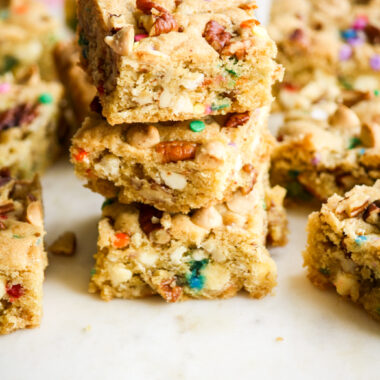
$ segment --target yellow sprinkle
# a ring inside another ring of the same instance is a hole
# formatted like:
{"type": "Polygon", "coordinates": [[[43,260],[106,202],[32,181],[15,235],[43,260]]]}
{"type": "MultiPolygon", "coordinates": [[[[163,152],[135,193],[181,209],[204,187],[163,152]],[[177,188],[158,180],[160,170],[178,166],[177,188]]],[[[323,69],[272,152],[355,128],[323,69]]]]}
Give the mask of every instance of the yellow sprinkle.
{"type": "Polygon", "coordinates": [[[284,339],[283,337],[277,337],[276,340],[277,342],[281,342],[285,340],[284,339]]]}
{"type": "Polygon", "coordinates": [[[266,30],[263,27],[259,26],[253,26],[252,29],[253,34],[259,37],[263,37],[264,38],[268,37],[266,30]]]}

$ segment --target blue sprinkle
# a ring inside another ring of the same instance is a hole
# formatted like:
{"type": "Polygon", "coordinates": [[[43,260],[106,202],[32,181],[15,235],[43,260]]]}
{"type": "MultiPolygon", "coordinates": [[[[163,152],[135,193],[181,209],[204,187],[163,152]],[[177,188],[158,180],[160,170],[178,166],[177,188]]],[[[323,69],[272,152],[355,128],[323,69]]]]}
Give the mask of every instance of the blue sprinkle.
{"type": "Polygon", "coordinates": [[[363,156],[365,153],[366,149],[365,148],[361,148],[361,150],[360,148],[358,152],[359,156],[363,156]]]}
{"type": "Polygon", "coordinates": [[[188,280],[188,281],[190,288],[198,290],[201,290],[204,286],[205,280],[204,276],[200,275],[199,277],[190,277],[188,280]]]}
{"type": "Polygon", "coordinates": [[[353,39],[357,38],[357,31],[354,29],[348,29],[341,31],[341,37],[346,40],[353,39]]]}
{"type": "Polygon", "coordinates": [[[367,237],[363,235],[360,235],[355,238],[355,243],[360,246],[362,243],[367,241],[368,239],[367,237]]]}
{"type": "Polygon", "coordinates": [[[205,278],[201,273],[201,272],[207,265],[209,260],[207,259],[202,259],[204,260],[197,261],[193,261],[191,264],[190,271],[191,271],[186,277],[189,287],[198,291],[202,289],[204,286],[205,282],[205,278]]]}

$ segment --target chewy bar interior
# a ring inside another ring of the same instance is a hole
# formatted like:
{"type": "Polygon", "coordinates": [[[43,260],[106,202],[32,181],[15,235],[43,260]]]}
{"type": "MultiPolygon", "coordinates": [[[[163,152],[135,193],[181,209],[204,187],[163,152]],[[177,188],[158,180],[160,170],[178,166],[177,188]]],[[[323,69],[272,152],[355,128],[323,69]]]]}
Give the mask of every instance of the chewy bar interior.
{"type": "Polygon", "coordinates": [[[309,111],[289,111],[285,113],[285,122],[279,130],[277,138],[280,142],[275,148],[272,156],[271,177],[272,183],[279,184],[287,188],[290,197],[309,199],[312,195],[323,202],[335,193],[342,195],[356,185],[373,185],[380,175],[380,97],[371,92],[345,91],[341,103],[331,103],[324,111],[321,105],[309,111]]]}
{"type": "Polygon", "coordinates": [[[240,188],[247,193],[252,189],[261,166],[267,165],[274,141],[267,131],[268,107],[251,112],[206,118],[199,120],[142,125],[138,124],[108,125],[106,121],[95,114],[88,118],[73,139],[72,151],[72,161],[79,176],[87,180],[88,187],[108,198],[118,197],[119,201],[123,203],[141,202],[169,212],[188,212],[192,209],[219,203],[231,196],[233,192],[240,188]]]}
{"type": "Polygon", "coordinates": [[[51,53],[58,36],[58,23],[50,14],[41,1],[33,0],[4,0],[0,2],[0,76],[8,72],[13,72],[16,76],[23,75],[24,71],[37,64],[44,79],[51,79],[55,77],[55,73],[53,61],[51,53]]]}
{"type": "Polygon", "coordinates": [[[143,0],[79,0],[79,42],[82,52],[82,63],[92,78],[98,90],[103,108],[103,114],[111,125],[127,122],[154,122],[172,120],[188,120],[213,115],[237,112],[241,113],[269,105],[272,100],[271,87],[274,82],[282,77],[282,68],[274,61],[277,51],[276,46],[254,16],[255,2],[246,0],[218,0],[214,1],[194,0],[158,0],[154,2],[143,0]]]}
{"type": "Polygon", "coordinates": [[[357,186],[343,196],[334,195],[322,207],[321,211],[310,214],[308,226],[308,245],[304,255],[304,260],[307,267],[310,280],[320,288],[334,287],[338,294],[361,305],[376,319],[380,321],[380,180],[373,186],[357,186]]]}
{"type": "Polygon", "coordinates": [[[44,250],[43,237],[44,237],[43,216],[40,185],[37,178],[30,182],[10,179],[9,172],[3,169],[0,173],[0,334],[6,334],[19,329],[37,327],[40,323],[42,312],[42,287],[44,276],[44,270],[47,264],[47,256],[44,250]]]}
{"type": "Polygon", "coordinates": [[[0,84],[1,93],[0,112],[0,168],[7,167],[13,176],[19,178],[33,178],[34,174],[43,172],[56,158],[60,150],[59,131],[59,106],[63,93],[62,86],[56,82],[47,82],[41,81],[36,73],[32,73],[21,81],[15,81],[12,75],[2,76],[0,84]]]}
{"type": "Polygon", "coordinates": [[[286,67],[285,84],[294,87],[307,84],[312,76],[314,71],[319,69],[339,77],[342,86],[346,88],[352,88],[363,91],[372,91],[380,88],[380,4],[378,0],[360,1],[342,0],[336,1],[322,0],[275,0],[273,4],[271,23],[268,30],[271,36],[278,45],[279,53],[278,61],[286,67]]]}
{"type": "MultiPolygon", "coordinates": [[[[99,227],[98,252],[95,256],[96,264],[90,284],[90,292],[97,293],[105,300],[116,298],[137,298],[159,293],[167,302],[181,301],[190,298],[227,298],[233,296],[241,289],[245,289],[252,297],[260,298],[271,292],[276,283],[276,266],[265,247],[268,230],[268,214],[276,213],[277,226],[282,229],[282,234],[286,234],[286,219],[282,204],[285,190],[278,188],[273,192],[266,187],[265,170],[262,171],[252,191],[244,196],[239,190],[229,202],[206,208],[195,210],[189,214],[172,214],[160,211],[150,206],[139,204],[126,205],[115,202],[105,204],[99,227]],[[275,195],[273,199],[269,199],[270,195],[275,195]]],[[[269,237],[279,239],[281,244],[285,235],[269,237]]]]}

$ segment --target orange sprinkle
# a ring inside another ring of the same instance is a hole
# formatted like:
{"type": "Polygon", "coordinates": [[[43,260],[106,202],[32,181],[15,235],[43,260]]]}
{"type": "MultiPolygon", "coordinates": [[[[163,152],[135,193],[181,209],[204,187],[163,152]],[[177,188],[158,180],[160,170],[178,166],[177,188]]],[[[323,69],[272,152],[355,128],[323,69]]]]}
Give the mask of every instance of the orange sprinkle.
{"type": "Polygon", "coordinates": [[[28,6],[26,4],[22,4],[22,5],[17,6],[13,8],[13,10],[15,13],[22,14],[26,13],[28,10],[28,6]]]}
{"type": "Polygon", "coordinates": [[[249,19],[244,21],[240,24],[241,29],[242,28],[250,28],[254,26],[256,26],[260,24],[258,21],[258,20],[253,19],[249,19]]]}
{"type": "Polygon", "coordinates": [[[88,154],[85,150],[81,149],[74,155],[74,159],[79,162],[82,162],[88,155],[88,154]]]}
{"type": "Polygon", "coordinates": [[[115,234],[115,239],[113,245],[117,248],[124,248],[128,246],[130,241],[130,238],[128,234],[120,232],[120,233],[115,234]]]}

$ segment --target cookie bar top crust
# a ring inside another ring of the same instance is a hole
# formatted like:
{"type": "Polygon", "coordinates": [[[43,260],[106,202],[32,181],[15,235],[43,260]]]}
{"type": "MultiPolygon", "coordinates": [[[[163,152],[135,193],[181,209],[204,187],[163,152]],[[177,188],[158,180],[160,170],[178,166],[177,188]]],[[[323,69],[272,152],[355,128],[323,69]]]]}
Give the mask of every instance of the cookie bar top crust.
{"type": "Polygon", "coordinates": [[[52,62],[51,51],[59,35],[59,24],[50,14],[44,5],[41,1],[27,0],[11,0],[5,2],[6,6],[0,6],[0,75],[9,71],[18,72],[24,68],[34,64],[39,64],[41,68],[42,76],[47,79],[51,79],[54,75],[54,70],[52,66],[52,62]]]}
{"type": "MultiPolygon", "coordinates": [[[[230,297],[243,288],[253,297],[259,298],[269,293],[276,283],[276,266],[265,247],[265,242],[268,229],[267,205],[272,204],[269,192],[265,192],[265,171],[263,169],[252,192],[244,195],[239,190],[229,202],[197,210],[188,215],[164,213],[152,207],[140,204],[126,205],[106,202],[103,209],[103,217],[99,224],[99,236],[95,272],[91,279],[90,292],[100,292],[102,299],[109,300],[115,297],[126,298],[137,298],[158,292],[167,302],[174,302],[192,298],[225,298],[230,297]]],[[[283,194],[279,197],[273,204],[282,203],[283,194]]]]}
{"type": "Polygon", "coordinates": [[[308,229],[309,235],[307,249],[304,254],[305,265],[308,269],[309,277],[314,284],[322,288],[334,286],[339,294],[360,304],[376,319],[380,321],[380,180],[372,187],[364,186],[357,186],[343,196],[334,195],[322,207],[321,211],[313,213],[309,218],[308,229]]]}
{"type": "Polygon", "coordinates": [[[209,114],[222,114],[245,111],[268,105],[272,101],[271,90],[272,83],[282,77],[282,68],[273,61],[277,51],[276,46],[254,16],[255,3],[250,1],[156,1],[126,1],[80,0],[79,5],[79,40],[82,50],[82,62],[98,89],[103,107],[103,114],[111,125],[126,122],[150,122],[191,119],[209,114]]]}
{"type": "Polygon", "coordinates": [[[272,158],[271,178],[273,182],[288,188],[289,195],[297,198],[301,197],[308,198],[311,194],[321,200],[325,200],[335,193],[342,194],[358,184],[373,185],[380,176],[380,97],[372,93],[364,93],[356,91],[348,91],[342,94],[342,104],[330,103],[328,108],[323,109],[321,104],[310,111],[299,110],[286,112],[284,125],[279,129],[278,136],[279,145],[275,148],[272,158]],[[336,108],[330,108],[334,104],[336,108]]]}
{"type": "Polygon", "coordinates": [[[58,130],[59,126],[59,104],[62,98],[63,88],[59,83],[41,81],[38,75],[34,73],[21,81],[17,81],[10,75],[3,76],[0,86],[1,95],[0,110],[0,167],[8,167],[14,177],[32,178],[36,172],[42,173],[50,163],[54,161],[60,151],[58,130]]]}
{"type": "Polygon", "coordinates": [[[268,162],[274,141],[266,130],[268,111],[268,107],[248,113],[219,116],[184,122],[168,122],[148,125],[130,124],[111,126],[97,115],[92,114],[74,137],[71,151],[77,174],[88,181],[89,187],[109,198],[118,197],[120,202],[125,203],[138,202],[150,204],[159,209],[170,212],[187,212],[191,209],[203,207],[224,201],[239,187],[248,193],[256,180],[258,168],[268,162]]]}
{"type": "Polygon", "coordinates": [[[279,60],[286,68],[286,82],[290,81],[294,84],[306,84],[313,70],[320,69],[339,76],[343,86],[363,90],[374,90],[380,88],[380,5],[378,1],[357,2],[342,0],[333,1],[325,0],[296,0],[286,1],[278,0],[273,3],[271,24],[268,31],[278,45],[279,51],[279,60]]]}
{"type": "Polygon", "coordinates": [[[44,269],[47,264],[47,257],[43,247],[44,227],[40,185],[37,178],[30,182],[15,180],[11,178],[6,170],[1,170],[0,175],[0,334],[6,334],[18,329],[35,327],[39,325],[42,313],[42,284],[44,276],[44,269]]]}

